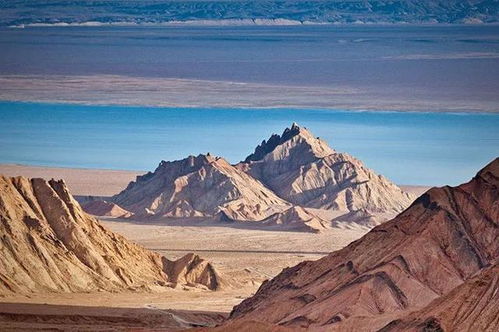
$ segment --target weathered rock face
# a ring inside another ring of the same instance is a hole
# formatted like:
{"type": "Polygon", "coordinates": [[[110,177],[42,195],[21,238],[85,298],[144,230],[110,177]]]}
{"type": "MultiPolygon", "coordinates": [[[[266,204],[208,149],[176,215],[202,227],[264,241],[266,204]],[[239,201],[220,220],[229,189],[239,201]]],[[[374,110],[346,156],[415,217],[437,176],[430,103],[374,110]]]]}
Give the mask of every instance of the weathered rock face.
{"type": "Polygon", "coordinates": [[[99,290],[142,289],[151,289],[162,286],[175,286],[177,283],[199,285],[215,290],[220,286],[221,282],[217,273],[210,264],[196,256],[189,255],[177,261],[172,261],[132,243],[106,229],[94,218],[86,214],[66,189],[64,182],[52,180],[48,182],[42,179],[28,179],[23,177],[9,178],[0,175],[0,294],[40,292],[73,292],[99,290]]]}
{"type": "Polygon", "coordinates": [[[490,267],[484,269],[476,276],[468,280],[463,284],[457,287],[446,295],[432,302],[424,308],[408,315],[401,319],[395,320],[386,325],[381,331],[385,332],[396,331],[473,331],[494,332],[499,329],[499,264],[496,263],[490,267]]]}
{"type": "Polygon", "coordinates": [[[196,217],[200,216],[211,217],[223,212],[226,216],[233,220],[250,221],[261,220],[272,214],[288,208],[289,204],[264,187],[261,183],[245,173],[237,169],[222,158],[205,155],[200,155],[196,157],[191,156],[180,161],[168,162],[163,161],[154,172],[138,177],[136,181],[131,183],[124,191],[113,197],[113,201],[128,210],[140,216],[148,214],[156,216],[175,217],[196,217]]]}
{"type": "Polygon", "coordinates": [[[414,197],[405,192],[382,176],[376,174],[371,170],[367,168],[358,160],[344,153],[338,153],[328,147],[325,142],[315,137],[306,129],[294,124],[291,128],[287,128],[281,136],[273,135],[268,142],[264,141],[258,146],[253,154],[247,157],[245,161],[237,165],[239,169],[243,170],[263,183],[280,197],[294,204],[314,208],[353,211],[361,210],[370,213],[399,213],[410,204],[414,197]]]}
{"type": "Polygon", "coordinates": [[[235,307],[231,315],[232,320],[261,320],[271,323],[294,327],[303,327],[315,330],[348,330],[373,331],[381,328],[394,319],[402,317],[412,310],[426,306],[432,301],[446,294],[483,269],[495,263],[499,255],[499,158],[480,171],[469,183],[454,187],[433,188],[421,196],[406,210],[390,221],[376,227],[363,237],[348,246],[317,261],[307,261],[285,270],[271,281],[264,283],[255,295],[235,307]]]}
{"type": "Polygon", "coordinates": [[[208,155],[191,156],[183,160],[170,162],[162,161],[155,171],[139,177],[120,193],[112,198],[112,202],[134,214],[134,218],[155,217],[213,217],[221,220],[236,221],[263,221],[262,225],[281,225],[285,228],[293,224],[293,229],[313,231],[333,225],[337,222],[352,222],[371,227],[401,211],[410,204],[413,198],[392,183],[363,166],[361,162],[345,154],[335,152],[323,141],[315,137],[306,129],[294,124],[291,128],[287,128],[281,136],[275,134],[267,141],[263,141],[245,161],[234,166],[221,158],[208,155]],[[308,218],[303,208],[328,209],[341,212],[335,220],[320,221],[318,217],[308,218]],[[297,226],[301,221],[303,227],[297,226]],[[292,217],[297,217],[294,223],[292,217]],[[270,220],[263,220],[272,216],[270,220]]]}

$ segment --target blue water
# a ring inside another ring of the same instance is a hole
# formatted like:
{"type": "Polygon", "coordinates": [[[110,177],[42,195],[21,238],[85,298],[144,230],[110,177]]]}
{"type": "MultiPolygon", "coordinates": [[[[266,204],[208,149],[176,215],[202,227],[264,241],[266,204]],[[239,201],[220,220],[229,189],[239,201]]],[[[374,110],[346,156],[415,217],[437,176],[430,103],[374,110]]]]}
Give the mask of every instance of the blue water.
{"type": "Polygon", "coordinates": [[[294,121],[308,128],[316,135],[324,139],[336,150],[348,153],[364,161],[367,166],[401,184],[453,185],[466,181],[488,162],[499,155],[499,115],[481,114],[369,112],[355,112],[330,110],[258,109],[195,109],[106,106],[89,106],[65,104],[21,103],[0,102],[0,163],[13,163],[64,167],[149,170],[154,169],[161,160],[172,160],[207,152],[224,157],[234,163],[244,159],[263,139],[267,139],[272,133],[280,133],[294,121]]]}

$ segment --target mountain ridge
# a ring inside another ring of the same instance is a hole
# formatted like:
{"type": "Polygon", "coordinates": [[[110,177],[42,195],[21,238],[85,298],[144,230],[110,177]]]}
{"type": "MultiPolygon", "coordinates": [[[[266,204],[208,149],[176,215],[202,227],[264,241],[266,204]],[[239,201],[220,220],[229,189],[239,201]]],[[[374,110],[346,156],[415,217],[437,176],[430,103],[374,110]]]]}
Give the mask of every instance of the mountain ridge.
{"type": "Polygon", "coordinates": [[[384,177],[365,167],[361,161],[345,153],[338,152],[328,146],[326,142],[315,136],[306,128],[293,123],[292,128],[286,128],[281,136],[273,134],[268,141],[264,140],[246,160],[235,166],[256,178],[282,198],[294,204],[306,207],[336,210],[341,210],[349,212],[360,211],[375,213],[388,212],[396,213],[402,211],[411,201],[413,196],[403,191],[384,177]]]}
{"type": "Polygon", "coordinates": [[[337,152],[305,128],[293,123],[291,127],[285,129],[281,135],[273,134],[268,141],[264,141],[242,162],[232,165],[222,158],[208,154],[188,157],[177,161],[162,161],[154,171],[138,177],[121,192],[111,198],[111,202],[135,215],[131,218],[212,218],[226,222],[259,222],[262,226],[269,225],[290,229],[315,232],[332,227],[338,222],[355,222],[370,227],[385,220],[387,215],[399,212],[409,204],[413,196],[404,192],[393,183],[364,166],[360,161],[346,154],[337,152]],[[320,216],[308,208],[328,210],[336,216],[320,216]],[[302,224],[290,220],[291,215],[302,224]]]}
{"type": "Polygon", "coordinates": [[[254,320],[291,327],[331,331],[352,329],[374,331],[418,308],[428,306],[430,302],[448,294],[484,269],[496,263],[499,250],[499,158],[496,158],[467,183],[454,187],[432,188],[420,197],[394,219],[374,228],[364,236],[344,248],[316,261],[305,261],[293,267],[284,269],[281,273],[270,281],[264,282],[256,294],[235,307],[231,314],[231,321],[254,320]]]}
{"type": "Polygon", "coordinates": [[[125,209],[134,213],[138,216],[151,215],[169,217],[214,217],[222,212],[231,219],[252,221],[264,219],[269,215],[286,208],[289,204],[278,197],[256,180],[231,165],[221,157],[201,154],[195,157],[190,156],[182,160],[170,162],[162,161],[154,173],[148,173],[143,176],[138,176],[136,181],[129,184],[126,189],[113,197],[112,201],[125,209]]]}
{"type": "Polygon", "coordinates": [[[370,0],[366,1],[344,0],[321,0],[301,1],[291,0],[279,1],[275,0],[265,1],[214,1],[210,0],[190,1],[96,1],[66,2],[62,0],[28,1],[14,0],[3,3],[0,18],[0,26],[17,26],[43,24],[54,25],[58,24],[92,26],[110,24],[163,24],[167,23],[188,24],[244,24],[281,25],[324,24],[405,23],[419,24],[442,23],[491,23],[498,22],[498,4],[493,0],[456,0],[452,1],[436,0],[415,1],[411,0],[370,0]]]}
{"type": "Polygon", "coordinates": [[[103,290],[114,291],[159,290],[164,287],[189,286],[201,287],[213,290],[219,289],[226,283],[210,263],[195,255],[189,254],[175,261],[170,260],[154,252],[149,251],[102,226],[98,220],[86,214],[70,194],[63,181],[32,179],[21,177],[10,178],[0,175],[0,294],[27,294],[35,292],[82,292],[103,290]]]}

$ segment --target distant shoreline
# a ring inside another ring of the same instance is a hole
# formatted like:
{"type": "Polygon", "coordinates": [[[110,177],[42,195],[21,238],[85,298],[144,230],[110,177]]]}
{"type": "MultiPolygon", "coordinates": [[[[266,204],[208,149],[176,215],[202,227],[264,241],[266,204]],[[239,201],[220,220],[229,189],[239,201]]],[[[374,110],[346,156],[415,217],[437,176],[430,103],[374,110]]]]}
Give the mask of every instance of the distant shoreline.
{"type": "Polygon", "coordinates": [[[417,23],[407,22],[328,22],[302,21],[286,19],[222,19],[218,20],[197,20],[175,21],[153,22],[135,22],[131,21],[113,22],[88,21],[76,22],[62,22],[52,23],[38,22],[22,24],[8,25],[0,25],[1,28],[17,29],[32,28],[40,28],[81,27],[88,28],[111,27],[253,27],[257,26],[268,27],[305,26],[355,27],[370,26],[374,27],[378,26],[382,27],[391,26],[395,27],[400,26],[434,27],[457,26],[498,26],[499,22],[478,22],[462,23],[428,22],[417,23]]]}
{"type": "Polygon", "coordinates": [[[279,105],[277,106],[226,106],[180,105],[135,104],[87,102],[69,101],[63,101],[57,100],[53,101],[37,100],[9,100],[0,98],[0,104],[29,104],[56,105],[61,106],[65,105],[70,106],[120,107],[141,108],[174,109],[205,109],[208,111],[215,111],[218,109],[234,109],[251,111],[252,110],[264,110],[301,111],[324,111],[339,112],[378,113],[405,113],[424,114],[443,113],[459,115],[490,115],[492,116],[499,115],[499,108],[496,110],[475,110],[443,109],[432,110],[424,109],[378,109],[372,108],[368,109],[364,108],[331,108],[325,107],[303,106],[300,107],[279,105]]]}
{"type": "Polygon", "coordinates": [[[415,98],[407,91],[368,90],[353,86],[307,86],[208,80],[112,75],[0,75],[0,102],[71,104],[79,105],[177,108],[276,109],[333,110],[375,112],[400,112],[494,114],[499,113],[499,105],[494,100],[476,101],[464,100],[458,96],[442,98],[415,98]]]}

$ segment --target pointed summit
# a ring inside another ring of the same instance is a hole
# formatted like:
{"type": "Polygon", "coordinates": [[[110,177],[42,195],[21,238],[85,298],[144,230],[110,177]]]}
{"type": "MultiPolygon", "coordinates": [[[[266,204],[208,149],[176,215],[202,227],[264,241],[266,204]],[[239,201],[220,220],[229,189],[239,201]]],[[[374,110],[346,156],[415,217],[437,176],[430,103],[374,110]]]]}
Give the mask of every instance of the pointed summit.
{"type": "Polygon", "coordinates": [[[236,166],[259,180],[279,196],[291,203],[305,207],[342,211],[346,213],[362,210],[370,214],[382,214],[389,213],[393,215],[405,209],[412,201],[413,197],[403,191],[393,183],[364,166],[362,162],[346,154],[337,152],[330,148],[326,142],[314,136],[310,131],[294,123],[290,128],[286,128],[281,136],[275,134],[258,146],[253,154],[247,157],[245,163],[241,163],[236,166]]]}
{"type": "Polygon", "coordinates": [[[311,152],[318,156],[324,156],[333,153],[334,151],[328,147],[326,143],[318,138],[314,137],[305,127],[301,127],[294,121],[290,128],[286,128],[281,135],[273,134],[271,136],[267,141],[263,140],[261,144],[256,147],[254,152],[245,159],[245,163],[261,160],[273,152],[277,147],[286,143],[289,148],[304,144],[308,147],[311,152]]]}

